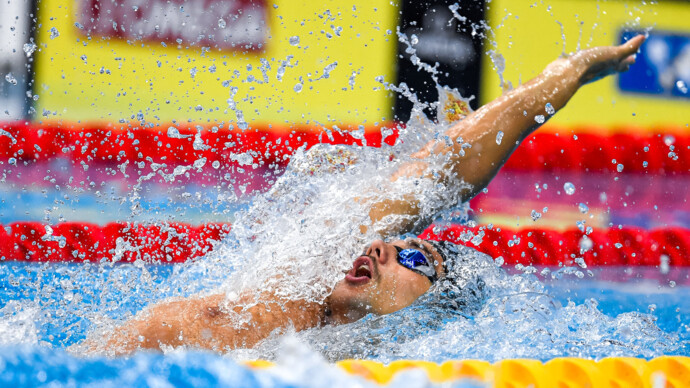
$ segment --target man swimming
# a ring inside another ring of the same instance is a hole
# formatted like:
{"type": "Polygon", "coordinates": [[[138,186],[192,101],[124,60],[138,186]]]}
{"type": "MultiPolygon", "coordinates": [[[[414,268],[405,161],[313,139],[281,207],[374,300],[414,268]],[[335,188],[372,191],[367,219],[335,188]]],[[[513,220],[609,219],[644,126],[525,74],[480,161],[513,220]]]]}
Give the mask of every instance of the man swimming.
{"type": "MultiPolygon", "coordinates": [[[[361,254],[356,257],[342,279],[329,290],[328,296],[321,301],[310,298],[288,298],[262,289],[229,297],[224,293],[161,302],[144,310],[101,340],[91,338],[86,345],[89,349],[112,354],[127,354],[139,349],[163,349],[184,346],[222,351],[254,346],[276,331],[290,328],[299,331],[323,325],[351,323],[369,314],[388,314],[407,307],[429,290],[433,283],[446,281],[452,268],[458,265],[457,248],[448,243],[429,241],[413,238],[387,241],[388,236],[399,236],[429,225],[437,216],[439,209],[424,203],[423,196],[413,195],[414,185],[410,185],[410,192],[386,192],[384,188],[374,196],[361,195],[354,200],[366,210],[365,219],[352,233],[380,237],[365,246],[361,254]]],[[[625,71],[634,61],[634,55],[645,39],[638,35],[623,45],[588,49],[553,62],[538,76],[479,109],[446,130],[444,139],[429,142],[390,176],[390,182],[423,179],[447,194],[445,208],[469,200],[487,185],[517,146],[544,121],[535,121],[536,116],[548,117],[556,110],[561,109],[582,85],[610,74],[625,71]],[[498,132],[503,132],[502,141],[496,142],[498,132]]],[[[283,281],[290,281],[290,274],[285,274],[283,281]]]]}

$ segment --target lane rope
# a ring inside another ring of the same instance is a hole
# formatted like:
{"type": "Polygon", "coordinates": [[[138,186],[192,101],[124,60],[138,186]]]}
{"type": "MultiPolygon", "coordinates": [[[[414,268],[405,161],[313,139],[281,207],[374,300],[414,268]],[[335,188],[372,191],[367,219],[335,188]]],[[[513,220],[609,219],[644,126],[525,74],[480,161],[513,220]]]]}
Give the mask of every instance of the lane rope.
{"type": "MultiPolygon", "coordinates": [[[[593,388],[602,387],[690,387],[690,358],[681,356],[661,356],[648,361],[643,359],[624,357],[615,357],[605,358],[598,361],[568,357],[552,359],[545,363],[529,359],[508,359],[491,364],[485,361],[475,360],[452,360],[439,364],[426,361],[400,360],[394,361],[387,365],[369,360],[344,360],[335,364],[350,374],[360,376],[375,383],[386,384],[395,380],[400,372],[412,369],[421,369],[433,383],[442,383],[465,379],[482,383],[481,386],[508,387],[589,387],[593,388]]],[[[257,369],[272,368],[274,364],[261,360],[245,362],[248,367],[257,369]]]]}
{"type": "MultiPolygon", "coordinates": [[[[379,148],[383,143],[393,145],[397,139],[399,124],[387,123],[363,128],[347,127],[337,130],[311,125],[299,125],[285,126],[269,124],[258,124],[244,131],[226,126],[174,125],[107,124],[103,123],[69,124],[37,124],[26,122],[0,122],[0,160],[14,158],[21,162],[31,162],[65,158],[76,164],[95,162],[100,163],[114,163],[146,161],[190,164],[202,157],[208,160],[207,166],[216,161],[230,165],[236,162],[232,156],[248,152],[258,164],[284,166],[296,149],[320,143],[369,145],[379,148]]],[[[619,172],[620,166],[624,166],[624,172],[662,175],[690,174],[690,135],[684,127],[653,128],[654,133],[638,128],[600,128],[580,127],[567,129],[548,126],[529,137],[512,155],[505,167],[510,170],[529,171],[619,172]]]]}
{"type": "MultiPolygon", "coordinates": [[[[472,247],[511,266],[518,265],[592,267],[611,266],[690,267],[690,230],[682,228],[668,228],[649,230],[631,227],[592,230],[588,233],[575,228],[563,231],[547,228],[513,229],[481,226],[470,228],[459,224],[444,227],[432,226],[421,234],[421,238],[445,240],[472,247]]],[[[0,259],[8,261],[59,262],[72,262],[112,260],[127,262],[141,260],[146,263],[180,263],[197,258],[205,254],[230,231],[230,224],[211,223],[197,226],[183,223],[110,223],[102,226],[83,222],[67,222],[50,225],[34,222],[16,222],[0,227],[0,259]]]]}

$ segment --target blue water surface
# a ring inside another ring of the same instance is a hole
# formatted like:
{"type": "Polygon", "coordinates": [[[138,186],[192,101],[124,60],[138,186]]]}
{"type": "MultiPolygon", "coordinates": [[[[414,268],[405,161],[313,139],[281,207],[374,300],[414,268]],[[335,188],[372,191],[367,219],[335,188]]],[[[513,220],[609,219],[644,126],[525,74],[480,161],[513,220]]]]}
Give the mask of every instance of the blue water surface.
{"type": "MultiPolygon", "coordinates": [[[[1,263],[0,270],[0,321],[9,322],[24,310],[33,308],[36,340],[31,343],[5,344],[0,350],[0,386],[39,386],[50,382],[62,386],[96,385],[101,386],[230,386],[245,387],[280,386],[316,386],[316,380],[308,382],[309,371],[296,372],[292,366],[284,375],[249,369],[226,356],[205,352],[183,350],[164,355],[157,353],[140,352],[131,357],[111,359],[99,358],[81,358],[67,352],[66,348],[84,339],[92,324],[90,318],[97,315],[118,319],[133,314],[147,304],[171,295],[179,295],[180,291],[168,286],[168,280],[175,268],[167,265],[139,267],[128,265],[110,265],[1,263]]],[[[684,344],[677,349],[679,355],[690,355],[688,324],[690,309],[689,287],[681,284],[669,285],[668,276],[656,278],[645,275],[631,276],[629,269],[611,268],[590,278],[546,280],[548,293],[562,305],[596,303],[600,311],[610,317],[629,312],[647,313],[664,332],[676,335],[684,344]]],[[[304,367],[322,370],[319,384],[350,379],[337,371],[323,372],[328,364],[312,352],[308,356],[291,354],[292,362],[307,363],[304,367]]],[[[677,279],[687,279],[687,271],[677,270],[671,275],[677,279]]],[[[359,380],[350,380],[349,384],[364,384],[359,380]]]]}

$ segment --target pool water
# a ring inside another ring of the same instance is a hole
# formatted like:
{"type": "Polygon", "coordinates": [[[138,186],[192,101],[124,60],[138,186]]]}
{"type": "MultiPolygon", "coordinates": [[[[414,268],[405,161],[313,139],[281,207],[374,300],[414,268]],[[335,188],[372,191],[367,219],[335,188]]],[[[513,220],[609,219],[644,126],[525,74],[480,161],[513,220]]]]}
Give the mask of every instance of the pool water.
{"type": "MultiPolygon", "coordinates": [[[[411,358],[440,362],[449,359],[483,359],[492,362],[505,358],[527,357],[545,360],[561,356],[596,358],[617,355],[624,355],[652,358],[663,354],[690,355],[690,329],[687,324],[690,311],[689,286],[680,284],[670,287],[668,277],[688,279],[690,271],[677,268],[655,278],[641,270],[636,274],[629,269],[612,267],[593,271],[593,276],[580,279],[574,276],[561,277],[514,274],[507,278],[526,278],[538,287],[517,294],[494,296],[475,314],[434,315],[434,307],[421,302],[388,316],[369,316],[354,324],[330,328],[313,329],[296,334],[303,346],[308,346],[331,361],[347,357],[367,358],[388,362],[396,359],[411,358]],[[331,342],[340,340],[343,347],[352,342],[353,353],[349,354],[331,342]],[[612,278],[628,279],[624,281],[603,280],[612,278]],[[483,340],[471,336],[488,337],[483,340]]],[[[170,279],[176,268],[171,265],[146,266],[124,265],[46,264],[7,262],[0,265],[0,366],[11,361],[59,364],[66,368],[70,365],[85,366],[93,363],[126,370],[136,362],[155,363],[168,367],[183,359],[187,366],[205,365],[204,358],[217,360],[259,358],[279,359],[284,349],[283,342],[293,334],[270,339],[254,350],[237,351],[225,356],[206,354],[198,359],[179,355],[191,351],[176,351],[174,357],[142,353],[131,360],[110,361],[81,359],[65,354],[66,349],[84,339],[90,330],[109,321],[116,322],[140,310],[147,304],[181,292],[170,279]]]]}

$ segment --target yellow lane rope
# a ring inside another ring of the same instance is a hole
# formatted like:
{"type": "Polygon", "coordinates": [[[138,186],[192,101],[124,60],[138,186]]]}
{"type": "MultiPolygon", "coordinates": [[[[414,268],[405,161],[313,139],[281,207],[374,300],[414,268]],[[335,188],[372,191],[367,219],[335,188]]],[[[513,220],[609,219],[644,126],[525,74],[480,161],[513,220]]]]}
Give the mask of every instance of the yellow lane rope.
{"type": "MultiPolygon", "coordinates": [[[[676,356],[663,356],[648,361],[643,359],[623,357],[605,358],[599,361],[574,358],[557,358],[544,363],[536,360],[524,359],[515,359],[505,360],[492,364],[485,361],[471,360],[447,361],[441,364],[426,361],[398,360],[387,365],[369,360],[346,360],[336,363],[341,368],[352,375],[358,375],[381,384],[387,384],[392,380],[397,372],[412,368],[423,369],[432,382],[447,382],[462,379],[473,379],[495,387],[507,388],[532,387],[536,388],[549,387],[576,388],[574,387],[609,388],[637,387],[644,388],[666,387],[671,388],[690,387],[690,357],[676,356]]],[[[251,368],[269,368],[274,364],[263,360],[245,362],[251,368]]]]}

